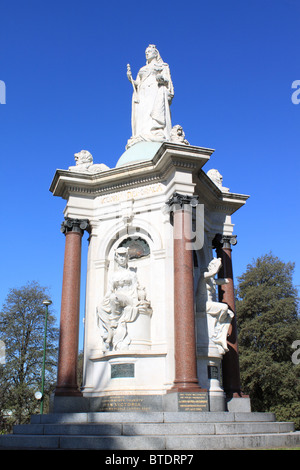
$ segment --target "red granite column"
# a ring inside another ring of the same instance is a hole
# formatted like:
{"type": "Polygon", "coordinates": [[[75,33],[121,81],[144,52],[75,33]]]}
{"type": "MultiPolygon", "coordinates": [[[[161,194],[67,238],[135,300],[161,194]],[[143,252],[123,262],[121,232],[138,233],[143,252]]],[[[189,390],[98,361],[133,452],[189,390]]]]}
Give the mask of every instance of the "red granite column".
{"type": "Polygon", "coordinates": [[[174,312],[175,334],[175,377],[174,384],[171,391],[186,392],[196,392],[202,390],[198,383],[197,372],[196,349],[195,320],[194,303],[193,252],[191,248],[192,212],[189,205],[192,197],[188,196],[183,196],[175,193],[168,203],[172,207],[173,213],[174,247],[174,312]]]}
{"type": "Polygon", "coordinates": [[[217,252],[217,256],[221,258],[222,262],[222,267],[219,273],[219,278],[225,278],[228,280],[228,284],[219,285],[219,301],[227,304],[234,314],[228,336],[227,343],[229,351],[225,353],[222,363],[223,379],[223,387],[227,397],[241,397],[242,395],[241,391],[239,362],[238,347],[237,328],[235,306],[235,301],[233,275],[231,252],[232,253],[231,244],[236,244],[236,237],[232,236],[222,236],[218,234],[215,238],[213,242],[217,252]]]}
{"type": "Polygon", "coordinates": [[[59,349],[58,369],[57,374],[57,383],[55,393],[56,396],[81,396],[77,383],[78,340],[79,328],[80,287],[81,259],[81,241],[84,230],[88,228],[88,220],[83,220],[66,218],[62,225],[61,231],[66,235],[63,277],[60,326],[59,349]]]}

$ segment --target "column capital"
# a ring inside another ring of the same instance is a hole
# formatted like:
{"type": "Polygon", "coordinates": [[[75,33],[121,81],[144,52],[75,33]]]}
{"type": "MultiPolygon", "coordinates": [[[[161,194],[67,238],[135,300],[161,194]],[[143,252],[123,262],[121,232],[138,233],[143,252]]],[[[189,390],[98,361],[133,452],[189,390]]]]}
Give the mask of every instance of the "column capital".
{"type": "Polygon", "coordinates": [[[66,219],[62,222],[61,227],[61,232],[65,234],[69,232],[74,232],[81,233],[82,236],[85,229],[86,230],[90,233],[90,225],[88,219],[75,219],[67,217],[64,218],[66,219]]]}
{"type": "Polygon", "coordinates": [[[223,235],[219,233],[218,234],[217,233],[212,241],[213,247],[213,248],[217,249],[218,248],[230,248],[232,244],[233,245],[236,245],[237,243],[237,236],[235,235],[223,235]]]}
{"type": "Polygon", "coordinates": [[[190,205],[195,208],[198,204],[198,199],[200,198],[196,195],[185,195],[175,192],[171,197],[166,203],[166,204],[170,206],[175,205],[180,206],[181,209],[184,205],[190,205]]]}

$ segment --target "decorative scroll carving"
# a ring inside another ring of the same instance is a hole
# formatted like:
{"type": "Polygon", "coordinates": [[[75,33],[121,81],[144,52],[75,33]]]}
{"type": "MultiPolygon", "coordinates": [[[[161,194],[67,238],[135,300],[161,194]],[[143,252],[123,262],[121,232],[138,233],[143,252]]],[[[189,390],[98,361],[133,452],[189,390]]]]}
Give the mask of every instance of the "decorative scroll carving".
{"type": "Polygon", "coordinates": [[[212,242],[214,248],[218,249],[223,247],[226,248],[230,248],[231,245],[236,245],[237,243],[237,235],[224,235],[217,233],[219,234],[216,234],[212,242]]]}
{"type": "Polygon", "coordinates": [[[189,195],[183,195],[178,193],[174,193],[173,196],[165,203],[169,206],[173,206],[174,205],[182,207],[185,205],[191,205],[192,207],[196,207],[198,203],[198,196],[196,195],[191,196],[189,195]]]}
{"type": "Polygon", "coordinates": [[[124,240],[123,240],[119,246],[120,247],[128,248],[128,253],[129,259],[135,259],[144,257],[149,255],[150,253],[150,248],[148,244],[143,238],[139,237],[129,237],[124,240]]]}
{"type": "Polygon", "coordinates": [[[82,234],[84,230],[90,231],[90,227],[89,222],[87,219],[75,219],[67,217],[64,218],[66,219],[62,222],[61,227],[61,232],[66,234],[66,233],[71,231],[78,232],[82,232],[82,234]]]}

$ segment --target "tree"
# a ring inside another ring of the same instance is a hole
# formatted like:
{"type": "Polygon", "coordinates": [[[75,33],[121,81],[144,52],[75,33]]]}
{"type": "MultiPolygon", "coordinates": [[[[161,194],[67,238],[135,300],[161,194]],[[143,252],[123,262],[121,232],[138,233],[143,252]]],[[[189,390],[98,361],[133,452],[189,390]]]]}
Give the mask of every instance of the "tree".
{"type": "Polygon", "coordinates": [[[293,284],[294,263],[284,263],[270,253],[260,257],[247,266],[246,272],[238,278],[236,309],[239,343],[239,351],[241,375],[241,380],[244,393],[249,394],[253,411],[271,411],[276,413],[277,419],[282,420],[293,420],[299,429],[300,423],[300,406],[299,402],[300,394],[300,366],[292,362],[293,348],[293,343],[300,339],[300,327],[297,291],[293,284]]]}
{"type": "MultiPolygon", "coordinates": [[[[25,423],[33,412],[38,412],[39,404],[34,396],[35,391],[40,390],[43,354],[43,347],[45,327],[45,308],[42,302],[49,297],[46,288],[42,287],[36,282],[32,282],[18,289],[10,289],[0,315],[0,339],[5,345],[5,363],[0,365],[0,412],[2,416],[9,411],[11,424],[25,423]]],[[[47,327],[47,338],[45,372],[45,397],[50,391],[51,387],[55,383],[56,375],[58,330],[55,326],[55,319],[49,308],[47,327]]]]}

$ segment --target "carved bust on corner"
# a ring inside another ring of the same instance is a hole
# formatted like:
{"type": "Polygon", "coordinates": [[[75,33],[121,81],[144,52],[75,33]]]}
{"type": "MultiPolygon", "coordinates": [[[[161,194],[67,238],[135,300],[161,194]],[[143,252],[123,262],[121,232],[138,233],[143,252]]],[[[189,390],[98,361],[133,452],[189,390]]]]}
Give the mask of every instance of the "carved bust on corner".
{"type": "Polygon", "coordinates": [[[113,350],[127,350],[131,341],[127,329],[127,322],[134,322],[141,313],[151,315],[152,311],[150,303],[146,298],[146,293],[144,288],[140,286],[137,277],[136,272],[128,267],[128,248],[118,248],[115,252],[114,258],[115,262],[115,269],[109,281],[108,288],[106,293],[102,302],[97,308],[97,313],[98,325],[100,329],[104,347],[106,351],[113,350]]]}
{"type": "Polygon", "coordinates": [[[206,313],[208,317],[208,332],[210,340],[217,345],[220,354],[223,354],[228,351],[227,342],[227,337],[230,324],[234,314],[229,308],[226,303],[218,302],[216,299],[216,285],[220,285],[228,283],[228,279],[214,279],[214,277],[219,271],[222,265],[221,258],[213,258],[206,270],[201,272],[197,292],[197,308],[198,312],[206,313]]]}

